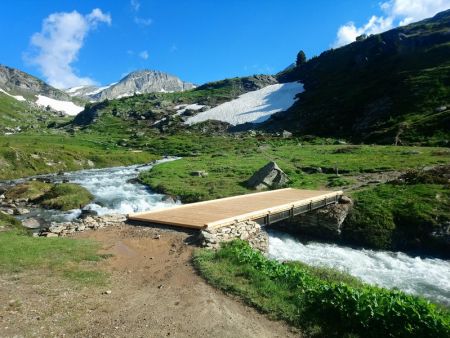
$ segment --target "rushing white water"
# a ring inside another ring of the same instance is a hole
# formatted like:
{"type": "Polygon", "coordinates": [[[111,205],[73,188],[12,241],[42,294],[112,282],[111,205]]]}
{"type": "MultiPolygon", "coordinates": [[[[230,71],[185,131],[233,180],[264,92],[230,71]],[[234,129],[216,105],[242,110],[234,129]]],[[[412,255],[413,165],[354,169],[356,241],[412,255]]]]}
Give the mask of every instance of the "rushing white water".
{"type": "MultiPolygon", "coordinates": [[[[143,166],[133,166],[109,168],[105,169],[84,170],[65,174],[63,177],[71,182],[80,184],[92,193],[96,199],[86,207],[96,211],[100,215],[115,213],[125,214],[130,213],[148,210],[152,210],[163,207],[167,207],[174,204],[172,201],[164,200],[164,195],[158,194],[153,192],[147,187],[136,182],[130,181],[134,179],[138,176],[139,172],[150,169],[153,165],[147,165],[143,166]]],[[[175,158],[171,158],[155,162],[156,164],[172,160],[175,158]]]]}
{"type": "MultiPolygon", "coordinates": [[[[64,180],[81,185],[91,192],[94,197],[94,201],[85,207],[95,211],[100,215],[113,214],[117,213],[121,214],[125,214],[142,211],[153,210],[160,208],[174,206],[176,203],[170,199],[165,199],[164,195],[158,194],[152,191],[147,187],[135,181],[140,172],[149,169],[155,165],[165,162],[174,160],[178,158],[167,158],[148,165],[138,165],[98,169],[91,169],[65,173],[61,176],[54,177],[55,181],[64,180]]],[[[77,209],[67,212],[63,212],[56,210],[47,210],[38,208],[21,218],[37,217],[48,222],[52,221],[57,222],[70,221],[80,216],[81,210],[77,209]]]]}
{"type": "Polygon", "coordinates": [[[443,304],[450,305],[450,262],[445,260],[429,258],[412,257],[400,252],[378,251],[363,249],[355,249],[334,244],[311,242],[304,244],[287,234],[275,231],[269,231],[269,256],[280,261],[293,260],[301,261],[311,265],[333,267],[355,276],[368,283],[388,288],[396,288],[412,294],[420,295],[443,304]]]}

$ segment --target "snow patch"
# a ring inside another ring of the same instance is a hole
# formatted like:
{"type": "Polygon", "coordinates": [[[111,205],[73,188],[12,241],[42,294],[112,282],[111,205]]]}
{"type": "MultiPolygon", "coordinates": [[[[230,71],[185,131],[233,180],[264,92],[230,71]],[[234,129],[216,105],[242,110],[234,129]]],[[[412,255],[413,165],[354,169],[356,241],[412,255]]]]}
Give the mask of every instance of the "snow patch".
{"type": "Polygon", "coordinates": [[[1,92],[19,101],[26,101],[26,99],[22,96],[21,95],[15,96],[8,93],[2,89],[0,87],[0,92],[1,92]]]}
{"type": "Polygon", "coordinates": [[[273,114],[287,109],[292,106],[295,101],[295,95],[303,91],[303,84],[296,82],[289,83],[270,85],[258,90],[243,94],[236,99],[222,104],[218,106],[189,118],[185,123],[190,125],[208,120],[217,120],[230,123],[232,125],[237,125],[245,123],[261,123],[267,120],[273,114]]]}
{"type": "Polygon", "coordinates": [[[106,89],[107,89],[112,86],[116,84],[117,84],[117,82],[113,82],[115,83],[112,83],[108,85],[101,87],[100,87],[97,89],[91,92],[85,94],[88,95],[94,95],[99,93],[106,89]]]}
{"type": "Polygon", "coordinates": [[[85,87],[86,86],[75,86],[77,87],[72,87],[66,90],[66,93],[74,93],[81,89],[85,87]]]}
{"type": "Polygon", "coordinates": [[[176,106],[174,107],[177,111],[177,113],[176,115],[182,114],[187,110],[194,110],[194,111],[202,109],[205,106],[195,103],[193,104],[188,104],[190,105],[185,104],[176,106]]]}
{"type": "Polygon", "coordinates": [[[57,111],[61,111],[68,115],[74,116],[84,110],[84,107],[78,106],[73,103],[74,102],[68,101],[62,101],[50,98],[42,95],[38,95],[38,99],[35,104],[37,104],[44,107],[49,106],[53,109],[57,111]]]}

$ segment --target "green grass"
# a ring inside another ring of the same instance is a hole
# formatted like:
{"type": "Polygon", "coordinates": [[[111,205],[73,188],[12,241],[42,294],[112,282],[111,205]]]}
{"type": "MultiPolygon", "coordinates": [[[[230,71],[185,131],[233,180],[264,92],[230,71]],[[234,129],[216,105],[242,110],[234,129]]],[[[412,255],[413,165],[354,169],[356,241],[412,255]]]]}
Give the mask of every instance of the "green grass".
{"type": "Polygon", "coordinates": [[[446,222],[450,221],[450,193],[449,188],[441,184],[385,184],[373,188],[357,192],[352,195],[355,201],[354,208],[343,225],[342,234],[346,241],[351,243],[379,249],[393,249],[397,250],[412,249],[425,250],[433,252],[445,252],[449,248],[442,247],[428,235],[444,226],[446,222]]]}
{"type": "Polygon", "coordinates": [[[94,197],[88,190],[81,186],[76,184],[66,183],[56,184],[47,192],[39,199],[39,204],[45,207],[53,209],[68,210],[79,208],[81,208],[90,203],[94,198],[94,197]]]}
{"type": "Polygon", "coordinates": [[[316,271],[302,264],[283,264],[267,259],[260,253],[251,249],[247,243],[242,241],[234,241],[224,245],[216,252],[204,249],[197,251],[194,256],[194,264],[200,273],[213,285],[229,293],[235,294],[251,305],[277,319],[281,319],[304,330],[307,335],[326,337],[447,337],[450,333],[450,316],[447,310],[443,310],[419,297],[407,295],[399,291],[382,289],[364,284],[357,280],[327,271],[316,271]]]}
{"type": "Polygon", "coordinates": [[[356,142],[394,144],[397,134],[404,144],[440,145],[447,146],[450,138],[450,109],[441,112],[435,108],[448,105],[450,98],[450,63],[448,57],[450,45],[445,37],[449,32],[450,15],[448,11],[439,17],[396,28],[395,30],[373,35],[364,40],[326,51],[302,65],[278,74],[282,81],[301,81],[305,87],[305,91],[299,95],[299,100],[289,109],[290,113],[285,120],[269,122],[294,132],[332,137],[343,137],[356,142]],[[402,35],[408,36],[408,39],[398,39],[402,35]]]}
{"type": "Polygon", "coordinates": [[[94,197],[88,190],[78,184],[68,183],[64,183],[56,184],[37,181],[29,181],[18,185],[17,185],[8,190],[5,194],[6,198],[13,200],[22,199],[26,199],[47,208],[65,210],[69,210],[83,207],[91,202],[94,197]]]}
{"type": "Polygon", "coordinates": [[[31,237],[25,234],[21,231],[14,230],[6,231],[0,232],[0,273],[18,273],[30,270],[34,270],[62,277],[81,284],[98,285],[106,284],[107,279],[107,275],[103,272],[96,270],[93,264],[104,258],[97,253],[100,248],[96,242],[80,239],[31,237]]]}
{"type": "Polygon", "coordinates": [[[202,147],[202,141],[197,142],[197,147],[200,154],[157,166],[150,171],[141,174],[140,179],[153,188],[164,193],[180,196],[183,201],[188,202],[218,198],[251,192],[244,185],[245,181],[257,170],[268,162],[274,160],[291,179],[289,186],[299,188],[338,188],[350,185],[353,181],[352,176],[362,173],[395,170],[405,170],[409,168],[420,168],[427,165],[445,163],[450,162],[450,153],[440,152],[441,148],[397,147],[391,146],[366,146],[316,145],[304,144],[300,146],[300,140],[282,140],[274,138],[269,138],[261,140],[249,138],[242,139],[220,138],[211,138],[211,143],[206,151],[202,147]],[[309,174],[305,173],[307,167],[322,167],[332,173],[323,173],[309,174]],[[189,173],[203,169],[208,172],[208,177],[194,177],[189,173]],[[337,177],[333,172],[335,167],[343,174],[337,177]]]}
{"type": "Polygon", "coordinates": [[[98,168],[145,163],[160,157],[145,151],[141,152],[134,152],[130,149],[117,146],[116,142],[120,135],[111,136],[107,134],[103,135],[99,133],[83,134],[72,136],[60,131],[50,130],[37,133],[28,133],[6,136],[0,136],[0,179],[9,179],[23,177],[37,174],[52,173],[63,171],[71,171],[95,167],[98,168]]]}

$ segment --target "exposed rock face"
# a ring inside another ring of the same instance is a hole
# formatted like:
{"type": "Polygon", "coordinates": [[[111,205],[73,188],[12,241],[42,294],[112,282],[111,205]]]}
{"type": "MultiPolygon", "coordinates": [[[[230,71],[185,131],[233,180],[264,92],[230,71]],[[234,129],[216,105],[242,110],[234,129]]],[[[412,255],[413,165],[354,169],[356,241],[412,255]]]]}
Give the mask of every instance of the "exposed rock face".
{"type": "Polygon", "coordinates": [[[246,240],[253,248],[264,252],[268,252],[268,235],[261,227],[258,223],[251,221],[246,221],[244,222],[239,222],[226,227],[222,227],[217,229],[209,229],[201,231],[202,245],[208,248],[212,248],[216,249],[220,247],[220,243],[226,242],[237,239],[246,240]]]}
{"type": "Polygon", "coordinates": [[[278,223],[275,226],[279,227],[293,233],[299,233],[308,235],[323,239],[339,239],[341,232],[341,227],[353,204],[352,200],[346,196],[342,196],[337,204],[332,205],[297,216],[290,220],[278,223]]]}
{"type": "Polygon", "coordinates": [[[133,72],[129,74],[117,83],[89,97],[96,101],[100,101],[128,96],[132,96],[134,93],[138,94],[154,92],[171,92],[182,91],[194,88],[195,86],[191,83],[184,82],[177,77],[158,71],[144,70],[133,72]]]}
{"type": "Polygon", "coordinates": [[[71,101],[71,99],[69,95],[49,85],[43,81],[31,75],[14,68],[8,67],[0,64],[0,88],[4,89],[5,91],[20,94],[43,95],[54,99],[71,101]]]}
{"type": "Polygon", "coordinates": [[[260,190],[271,188],[279,188],[284,186],[289,180],[288,176],[280,169],[276,163],[272,161],[267,164],[256,172],[246,183],[248,187],[253,189],[260,190]]]}

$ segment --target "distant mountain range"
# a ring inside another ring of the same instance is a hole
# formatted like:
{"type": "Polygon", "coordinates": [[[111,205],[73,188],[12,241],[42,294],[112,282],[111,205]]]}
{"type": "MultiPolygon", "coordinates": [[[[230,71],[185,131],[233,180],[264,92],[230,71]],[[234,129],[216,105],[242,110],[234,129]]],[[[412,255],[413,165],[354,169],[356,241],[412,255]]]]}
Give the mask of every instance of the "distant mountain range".
{"type": "Polygon", "coordinates": [[[191,83],[183,81],[177,77],[160,71],[150,70],[140,70],[132,72],[123,78],[118,82],[102,87],[90,86],[73,87],[66,90],[66,93],[73,97],[78,97],[93,102],[98,102],[107,99],[113,99],[132,96],[136,94],[142,94],[156,92],[176,92],[183,91],[195,88],[195,85],[191,83]]]}
{"type": "Polygon", "coordinates": [[[174,132],[188,128],[205,133],[257,129],[273,132],[287,130],[298,136],[311,135],[325,137],[341,138],[363,143],[450,145],[450,9],[431,18],[379,34],[359,37],[355,42],[337,49],[331,49],[298,65],[291,65],[275,76],[261,75],[228,79],[204,84],[198,87],[166,73],[152,70],[133,71],[118,82],[103,87],[89,86],[71,88],[61,91],[30,75],[16,69],[0,65],[0,124],[12,126],[19,121],[26,121],[32,110],[45,108],[46,114],[58,112],[76,116],[71,125],[74,129],[95,127],[98,121],[104,127],[111,123],[133,129],[151,128],[163,132],[174,132]]]}
{"type": "Polygon", "coordinates": [[[55,88],[35,77],[20,70],[6,66],[0,64],[0,117],[0,121],[6,121],[2,124],[14,125],[14,120],[19,127],[29,116],[38,115],[45,110],[45,116],[52,113],[56,116],[76,115],[83,110],[86,103],[91,102],[96,102],[131,96],[139,94],[155,92],[176,92],[196,88],[193,84],[183,81],[176,77],[160,71],[142,70],[130,73],[118,82],[103,87],[91,86],[81,86],[68,89],[64,91],[55,88]]]}

